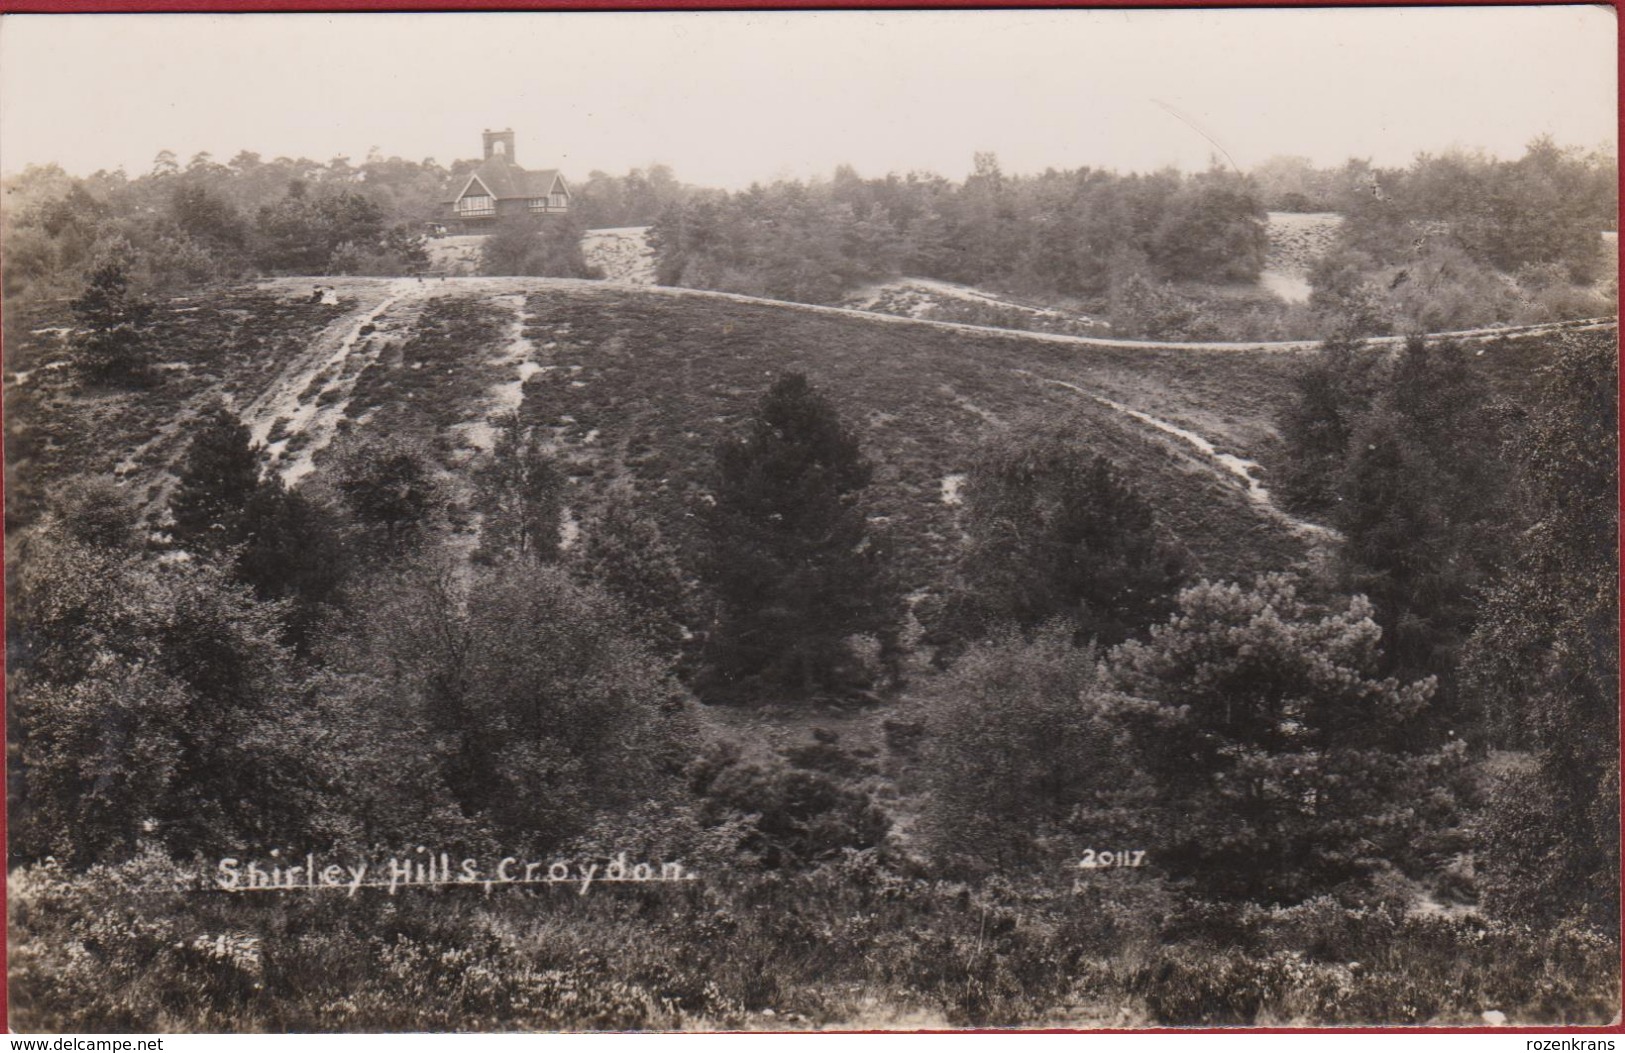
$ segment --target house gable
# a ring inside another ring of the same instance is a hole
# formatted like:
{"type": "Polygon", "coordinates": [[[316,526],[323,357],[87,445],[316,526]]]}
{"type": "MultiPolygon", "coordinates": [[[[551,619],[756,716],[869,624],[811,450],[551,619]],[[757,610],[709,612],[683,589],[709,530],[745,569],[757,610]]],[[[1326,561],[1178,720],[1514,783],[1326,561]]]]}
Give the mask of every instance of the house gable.
{"type": "Polygon", "coordinates": [[[470,195],[470,189],[477,184],[482,195],[496,199],[497,195],[493,194],[490,189],[480,178],[477,172],[470,175],[469,179],[460,192],[451,199],[454,203],[462,200],[470,195]]]}
{"type": "Polygon", "coordinates": [[[497,215],[515,211],[536,214],[568,212],[571,194],[558,169],[526,170],[513,162],[511,148],[500,150],[493,146],[494,141],[512,134],[487,132],[487,157],[473,169],[456,195],[445,202],[455,217],[465,222],[464,227],[485,225],[497,215]]]}

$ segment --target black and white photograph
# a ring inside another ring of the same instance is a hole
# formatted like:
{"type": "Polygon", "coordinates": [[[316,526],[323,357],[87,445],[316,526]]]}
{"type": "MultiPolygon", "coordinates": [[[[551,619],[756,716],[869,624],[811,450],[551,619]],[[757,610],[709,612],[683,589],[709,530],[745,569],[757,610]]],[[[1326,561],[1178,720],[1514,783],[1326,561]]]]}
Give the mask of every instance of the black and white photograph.
{"type": "Polygon", "coordinates": [[[0,15],[0,317],[3,323],[8,1028],[30,1034],[693,1032],[1619,1027],[1621,1020],[1618,453],[1618,29],[1613,7],[1582,5],[1345,8],[161,13],[0,15]]]}

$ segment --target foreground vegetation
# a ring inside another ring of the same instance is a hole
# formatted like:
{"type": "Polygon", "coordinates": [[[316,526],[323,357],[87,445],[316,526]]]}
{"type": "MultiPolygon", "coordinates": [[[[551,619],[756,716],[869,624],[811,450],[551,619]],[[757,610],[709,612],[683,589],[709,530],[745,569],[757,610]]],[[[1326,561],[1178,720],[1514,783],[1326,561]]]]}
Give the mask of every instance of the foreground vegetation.
{"type": "Polygon", "coordinates": [[[1501,1011],[1511,1020],[1606,1024],[1618,1005],[1618,954],[1611,941],[1572,927],[1532,930],[1470,917],[1416,916],[1392,901],[1351,907],[1326,898],[1275,909],[1194,901],[1150,877],[1098,874],[1071,891],[1072,873],[1058,871],[969,883],[881,864],[865,851],[795,874],[709,874],[699,886],[482,893],[472,890],[347,898],[341,893],[270,893],[252,897],[162,890],[166,882],[191,883],[196,872],[151,855],[76,876],[44,868],[13,874],[12,987],[15,1026],[40,1031],[348,1031],[896,1028],[1035,1025],[1083,1027],[1427,1024],[1482,1027],[1484,1011],[1501,1011]]]}

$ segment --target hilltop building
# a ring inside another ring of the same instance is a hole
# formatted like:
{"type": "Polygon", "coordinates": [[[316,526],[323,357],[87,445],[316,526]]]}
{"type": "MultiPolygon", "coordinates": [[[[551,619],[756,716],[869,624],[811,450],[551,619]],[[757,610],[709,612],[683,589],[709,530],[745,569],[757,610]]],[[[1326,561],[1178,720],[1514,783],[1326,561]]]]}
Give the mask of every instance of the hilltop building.
{"type": "Polygon", "coordinates": [[[558,169],[526,170],[517,164],[514,154],[514,132],[510,129],[495,131],[484,131],[484,159],[446,203],[454,229],[464,233],[480,233],[488,231],[499,217],[524,214],[535,215],[566,213],[570,205],[570,192],[558,169]]]}

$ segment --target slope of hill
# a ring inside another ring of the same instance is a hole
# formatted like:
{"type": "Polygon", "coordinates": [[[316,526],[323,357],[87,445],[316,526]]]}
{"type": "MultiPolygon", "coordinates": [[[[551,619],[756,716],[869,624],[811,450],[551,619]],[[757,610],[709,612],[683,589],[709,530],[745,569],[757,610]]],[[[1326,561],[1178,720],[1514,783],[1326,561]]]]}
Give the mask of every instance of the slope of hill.
{"type": "MultiPolygon", "coordinates": [[[[229,1009],[246,1028],[281,1029],[660,1027],[795,1029],[1025,1024],[1122,1027],[1190,1021],[1181,1001],[1197,969],[1213,971],[1272,1020],[1316,1022],[1328,976],[1384,1011],[1422,978],[1443,996],[1406,1009],[1415,1021],[1457,1025],[1484,1011],[1523,1021],[1608,1019],[1618,988],[1600,968],[1606,946],[1555,974],[1568,1003],[1523,994],[1523,979],[1560,955],[1433,893],[1434,886],[1390,884],[1382,909],[1334,913],[1330,897],[1275,911],[1259,940],[1297,940],[1307,917],[1319,933],[1330,918],[1351,932],[1323,962],[1292,956],[1293,972],[1236,973],[1231,958],[1214,959],[1201,913],[1168,914],[1171,897],[1157,872],[1124,875],[1134,884],[1056,885],[1051,864],[964,880],[952,869],[933,881],[925,867],[938,753],[919,749],[947,678],[916,653],[906,685],[879,705],[858,707],[762,697],[757,706],[702,706],[695,719],[753,773],[797,758],[783,785],[827,785],[889,820],[886,854],[850,850],[810,871],[760,871],[727,822],[716,842],[676,841],[685,864],[702,850],[704,886],[552,899],[546,888],[389,899],[386,912],[334,912],[308,896],[206,897],[129,883],[156,873],[154,857],[80,876],[53,863],[22,873],[15,983],[35,1021],[82,1020],[81,990],[104,990],[125,1018],[207,1028],[229,1009]],[[371,978],[377,947],[408,947],[421,918],[447,966],[440,1000],[371,978]],[[217,1003],[197,998],[193,950],[228,945],[250,957],[217,1003]],[[967,961],[986,938],[996,939],[1002,989],[995,1002],[939,961],[967,961]],[[589,989],[658,994],[665,1016],[647,1016],[644,1002],[579,1006],[575,994],[589,989]],[[473,977],[512,978],[489,1001],[473,977]],[[1357,945],[1371,972],[1343,972],[1357,945]],[[673,991],[720,992],[680,1004],[673,991]]],[[[481,526],[468,483],[492,451],[497,414],[518,410],[567,472],[570,522],[591,524],[591,507],[616,489],[633,488],[673,539],[695,545],[715,446],[742,425],[780,370],[804,370],[854,425],[876,466],[872,514],[894,543],[898,573],[930,628],[928,595],[947,586],[960,545],[960,483],[991,436],[1066,417],[1148,497],[1206,574],[1229,578],[1317,559],[1337,537],[1279,511],[1269,493],[1276,420],[1307,344],[1158,345],[990,329],[692,291],[537,278],[333,279],[337,304],[310,303],[310,277],[200,293],[160,304],[151,334],[161,383],[139,392],[87,388],[74,376],[72,316],[65,301],[31,304],[5,315],[8,530],[39,514],[47,490],[80,473],[116,474],[160,527],[172,472],[200,412],[223,399],[265,445],[266,466],[297,486],[319,487],[345,432],[419,439],[448,482],[433,537],[451,553],[472,554],[481,526]]],[[[1550,328],[1476,333],[1474,363],[1514,401],[1541,358],[1550,328]]],[[[580,850],[645,842],[641,809],[580,850]]],[[[368,732],[363,760],[393,767],[397,740],[368,732]]],[[[768,788],[729,809],[765,812],[780,781],[746,782],[768,788]]],[[[1595,321],[1569,325],[1611,343],[1615,326],[1595,321]]]]}
{"type": "Polygon", "coordinates": [[[488,235],[475,234],[471,235],[452,235],[431,239],[426,244],[430,262],[428,272],[435,275],[472,275],[477,271],[482,248],[488,235]]]}
{"type": "Polygon", "coordinates": [[[1330,249],[1343,217],[1337,213],[1303,213],[1269,212],[1266,230],[1268,243],[1264,270],[1260,277],[1260,285],[1290,303],[1306,302],[1310,292],[1308,277],[1310,266],[1330,249]]]}
{"type": "Polygon", "coordinates": [[[905,277],[856,290],[841,301],[841,306],[916,319],[944,321],[1072,335],[1110,335],[1110,324],[1086,314],[1030,303],[1004,295],[990,293],[973,287],[934,279],[905,277]]]}
{"type": "Polygon", "coordinates": [[[603,228],[587,231],[582,240],[583,253],[589,265],[602,271],[606,280],[634,284],[649,285],[655,283],[655,252],[649,241],[650,227],[603,228]]]}
{"type": "Polygon", "coordinates": [[[37,516],[44,490],[80,473],[113,474],[136,489],[139,502],[151,506],[163,498],[167,469],[186,450],[188,421],[217,399],[239,407],[273,386],[291,362],[306,356],[330,326],[342,326],[354,302],[334,306],[308,303],[310,280],[302,279],[276,291],[245,287],[226,292],[175,298],[158,306],[149,338],[157,366],[158,385],[142,391],[86,389],[75,380],[71,366],[72,317],[66,300],[8,304],[4,319],[4,401],[7,533],[37,516]]]}
{"type": "Polygon", "coordinates": [[[1280,387],[1286,360],[1246,353],[1179,366],[1171,354],[1075,349],[941,327],[880,324],[863,317],[697,297],[623,296],[608,302],[597,290],[551,289],[527,296],[527,332],[534,344],[549,349],[551,369],[536,373],[525,385],[524,413],[534,423],[552,428],[579,471],[604,485],[623,472],[661,505],[668,525],[683,533],[703,497],[712,448],[740,424],[776,371],[804,371],[858,426],[875,465],[874,511],[896,535],[908,585],[926,589],[941,582],[958,539],[955,505],[945,497],[945,482],[966,471],[989,436],[1001,430],[1064,417],[1079,420],[1098,448],[1130,473],[1208,573],[1227,576],[1302,559],[1303,547],[1280,523],[1254,512],[1239,482],[1192,446],[1055,380],[1207,433],[1232,450],[1251,450],[1269,441],[1270,398],[1248,398],[1280,387]]]}
{"type": "MultiPolygon", "coordinates": [[[[70,317],[61,301],[7,314],[6,413],[10,523],[24,524],[38,511],[41,486],[81,472],[114,473],[136,487],[150,514],[160,512],[172,465],[185,448],[187,419],[216,398],[235,406],[289,482],[321,469],[326,446],[352,427],[419,434],[444,452],[445,468],[454,474],[489,446],[489,417],[518,408],[529,423],[548,428],[574,479],[575,510],[589,509],[613,486],[633,482],[676,537],[692,541],[715,444],[737,427],[776,372],[805,371],[858,427],[877,468],[873,512],[895,537],[909,588],[933,589],[945,582],[958,540],[956,485],[990,435],[1039,420],[1076,419],[1099,451],[1119,464],[1209,576],[1233,577],[1302,561],[1326,536],[1286,518],[1269,503],[1267,471],[1295,357],[1314,345],[1161,345],[997,330],[683,290],[537,278],[336,279],[338,307],[307,303],[310,280],[302,277],[176,299],[161,306],[153,333],[165,382],[149,392],[79,391],[65,368],[70,317]]],[[[1522,362],[1526,344],[1493,330],[1474,337],[1497,349],[1485,362],[1491,372],[1522,362]]]]}

